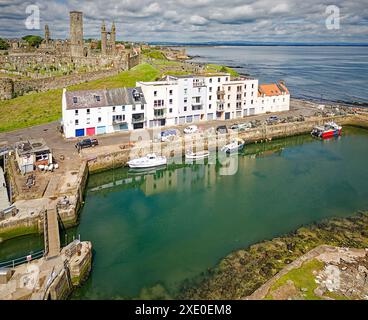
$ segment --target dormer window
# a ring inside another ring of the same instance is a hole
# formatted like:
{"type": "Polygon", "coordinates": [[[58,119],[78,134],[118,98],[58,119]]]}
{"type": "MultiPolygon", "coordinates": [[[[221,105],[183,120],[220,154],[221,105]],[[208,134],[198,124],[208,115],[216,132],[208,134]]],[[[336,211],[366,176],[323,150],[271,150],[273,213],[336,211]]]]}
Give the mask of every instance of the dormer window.
{"type": "Polygon", "coordinates": [[[99,102],[100,102],[100,96],[95,96],[96,101],[99,102]]]}
{"type": "Polygon", "coordinates": [[[73,97],[73,103],[77,103],[78,101],[77,97],[73,97]]]}

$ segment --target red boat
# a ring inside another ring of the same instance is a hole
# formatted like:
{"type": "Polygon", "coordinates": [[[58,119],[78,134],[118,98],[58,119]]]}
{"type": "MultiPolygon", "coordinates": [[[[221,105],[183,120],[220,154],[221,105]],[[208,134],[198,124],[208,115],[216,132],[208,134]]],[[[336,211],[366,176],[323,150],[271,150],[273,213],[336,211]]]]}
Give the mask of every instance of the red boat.
{"type": "Polygon", "coordinates": [[[311,133],[312,136],[324,139],[333,138],[331,137],[336,137],[340,136],[342,131],[342,127],[333,122],[329,122],[322,126],[318,126],[313,129],[311,133]]]}

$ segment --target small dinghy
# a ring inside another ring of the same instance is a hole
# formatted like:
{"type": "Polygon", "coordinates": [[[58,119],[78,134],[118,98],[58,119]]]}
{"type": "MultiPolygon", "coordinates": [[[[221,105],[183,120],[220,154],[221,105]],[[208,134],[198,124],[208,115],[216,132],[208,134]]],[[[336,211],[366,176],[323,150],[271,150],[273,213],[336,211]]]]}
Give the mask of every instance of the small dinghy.
{"type": "Polygon", "coordinates": [[[245,144],[245,141],[241,139],[235,139],[230,143],[226,145],[221,148],[221,151],[227,153],[232,153],[240,151],[244,148],[245,144]]]}
{"type": "Polygon", "coordinates": [[[189,160],[195,160],[204,159],[209,157],[210,153],[208,150],[204,150],[204,151],[195,152],[189,151],[185,154],[185,158],[189,160]]]}
{"type": "Polygon", "coordinates": [[[127,163],[130,168],[148,168],[166,165],[167,161],[166,157],[162,156],[158,156],[154,154],[149,154],[144,157],[131,160],[127,163]]]}

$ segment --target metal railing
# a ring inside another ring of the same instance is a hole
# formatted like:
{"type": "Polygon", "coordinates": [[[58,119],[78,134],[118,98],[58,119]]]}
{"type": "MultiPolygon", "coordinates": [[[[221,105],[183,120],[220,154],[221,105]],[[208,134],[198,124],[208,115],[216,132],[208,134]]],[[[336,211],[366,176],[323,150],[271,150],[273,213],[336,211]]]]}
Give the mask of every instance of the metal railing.
{"type": "Polygon", "coordinates": [[[146,118],[142,117],[140,118],[132,118],[132,123],[139,123],[147,121],[146,120],[146,118]]]}
{"type": "Polygon", "coordinates": [[[194,81],[193,83],[193,87],[204,87],[205,85],[206,84],[202,81],[197,81],[199,82],[194,81]]]}
{"type": "MultiPolygon", "coordinates": [[[[2,262],[0,262],[0,269],[3,268],[15,268],[15,267],[25,263],[30,262],[37,259],[43,258],[45,255],[45,250],[39,250],[41,251],[31,252],[27,255],[21,257],[6,261],[2,262]]],[[[76,241],[81,241],[80,238],[81,240],[80,233],[77,238],[74,234],[70,241],[66,235],[65,244],[64,246],[61,247],[66,247],[72,243],[76,241]]]]}
{"type": "Polygon", "coordinates": [[[13,268],[24,263],[32,261],[43,257],[45,252],[44,250],[41,250],[34,253],[31,252],[30,254],[22,257],[0,263],[0,268],[13,268]]]}

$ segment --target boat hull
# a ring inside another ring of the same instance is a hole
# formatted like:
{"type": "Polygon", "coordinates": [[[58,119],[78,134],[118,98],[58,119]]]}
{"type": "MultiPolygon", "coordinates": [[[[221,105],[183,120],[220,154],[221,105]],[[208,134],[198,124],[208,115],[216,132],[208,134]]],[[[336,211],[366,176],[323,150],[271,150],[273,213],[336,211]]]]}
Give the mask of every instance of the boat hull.
{"type": "Polygon", "coordinates": [[[199,160],[204,159],[209,157],[209,151],[208,153],[198,154],[186,154],[185,157],[187,160],[199,160]]]}
{"type": "Polygon", "coordinates": [[[163,166],[167,164],[167,160],[165,158],[163,159],[156,159],[155,161],[149,162],[131,161],[130,161],[127,163],[130,168],[135,169],[143,169],[157,167],[163,166]]]}
{"type": "Polygon", "coordinates": [[[323,138],[321,139],[328,139],[334,137],[340,136],[342,131],[342,129],[337,129],[335,130],[330,130],[323,132],[321,137],[323,138]]]}
{"type": "Polygon", "coordinates": [[[245,145],[246,144],[242,144],[240,145],[236,146],[238,147],[230,148],[224,148],[222,151],[228,154],[238,152],[243,150],[245,145]]]}

